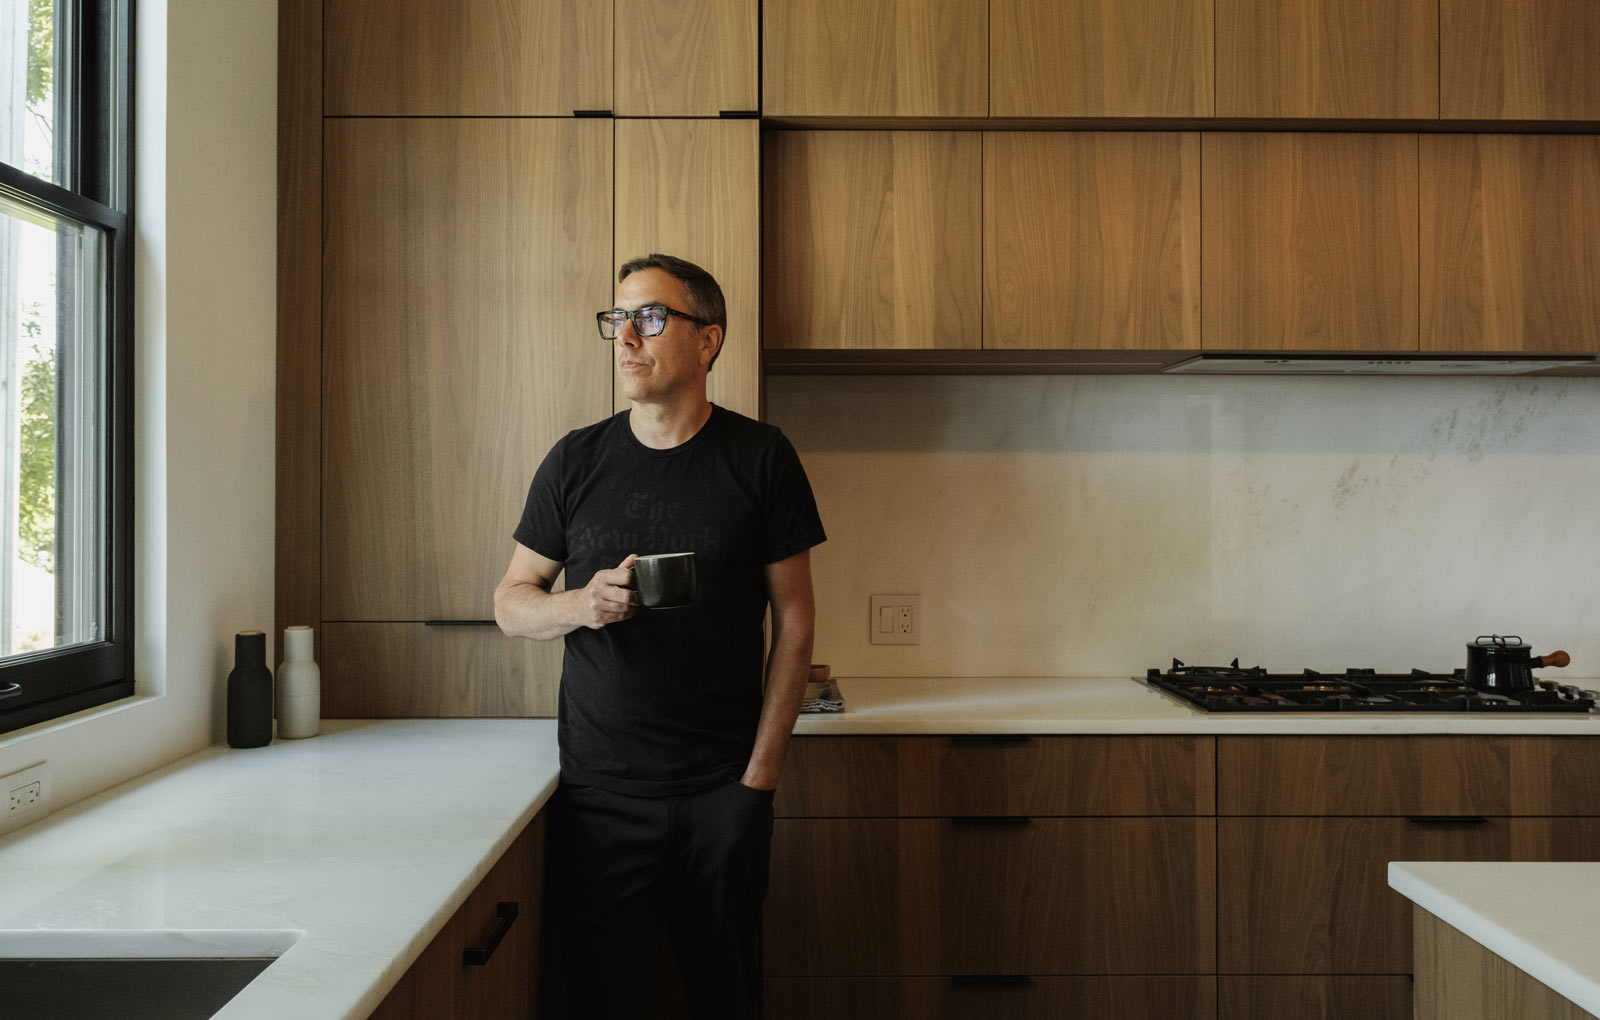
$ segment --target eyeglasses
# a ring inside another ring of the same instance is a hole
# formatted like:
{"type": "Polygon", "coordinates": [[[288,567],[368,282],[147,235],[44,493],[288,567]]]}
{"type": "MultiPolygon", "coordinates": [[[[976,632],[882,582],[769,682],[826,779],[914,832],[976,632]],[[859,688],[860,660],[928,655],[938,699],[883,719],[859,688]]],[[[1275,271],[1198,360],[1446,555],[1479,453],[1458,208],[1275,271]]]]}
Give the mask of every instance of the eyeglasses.
{"type": "Polygon", "coordinates": [[[632,310],[616,308],[596,313],[600,335],[606,339],[614,339],[624,324],[631,320],[635,332],[642,337],[653,337],[661,334],[670,315],[682,318],[701,326],[711,325],[708,321],[663,305],[655,304],[632,310]]]}

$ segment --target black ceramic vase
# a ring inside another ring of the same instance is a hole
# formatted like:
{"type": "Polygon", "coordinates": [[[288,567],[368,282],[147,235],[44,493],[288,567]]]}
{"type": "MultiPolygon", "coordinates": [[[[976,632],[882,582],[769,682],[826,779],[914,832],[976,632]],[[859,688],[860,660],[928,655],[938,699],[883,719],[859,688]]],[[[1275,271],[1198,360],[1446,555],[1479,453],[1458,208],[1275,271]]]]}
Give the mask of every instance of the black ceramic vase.
{"type": "Polygon", "coordinates": [[[236,634],[235,665],[228,677],[227,702],[227,742],[231,748],[251,748],[267,745],[272,739],[273,705],[273,684],[271,671],[266,664],[265,635],[260,631],[247,631],[236,634]]]}

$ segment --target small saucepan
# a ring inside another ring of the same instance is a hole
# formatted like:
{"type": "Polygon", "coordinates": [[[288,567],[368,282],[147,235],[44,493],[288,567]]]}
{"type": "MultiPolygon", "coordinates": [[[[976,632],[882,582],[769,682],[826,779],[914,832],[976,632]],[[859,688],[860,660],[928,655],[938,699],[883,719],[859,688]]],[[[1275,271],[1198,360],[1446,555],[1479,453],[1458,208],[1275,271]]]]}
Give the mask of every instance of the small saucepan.
{"type": "Polygon", "coordinates": [[[1531,656],[1530,646],[1518,636],[1483,635],[1467,646],[1466,683],[1481,690],[1505,694],[1528,690],[1534,686],[1533,669],[1543,667],[1566,667],[1571,659],[1566,651],[1556,651],[1543,656],[1531,656]]]}

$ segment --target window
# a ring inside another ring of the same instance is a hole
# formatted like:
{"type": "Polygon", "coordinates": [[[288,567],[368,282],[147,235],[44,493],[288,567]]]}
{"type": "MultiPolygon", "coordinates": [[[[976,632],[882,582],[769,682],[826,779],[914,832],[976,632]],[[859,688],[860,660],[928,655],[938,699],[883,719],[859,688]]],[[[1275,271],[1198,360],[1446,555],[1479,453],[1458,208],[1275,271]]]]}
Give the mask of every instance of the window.
{"type": "Polygon", "coordinates": [[[0,431],[0,733],[132,694],[131,264],[130,201],[131,0],[0,0],[0,431]]]}

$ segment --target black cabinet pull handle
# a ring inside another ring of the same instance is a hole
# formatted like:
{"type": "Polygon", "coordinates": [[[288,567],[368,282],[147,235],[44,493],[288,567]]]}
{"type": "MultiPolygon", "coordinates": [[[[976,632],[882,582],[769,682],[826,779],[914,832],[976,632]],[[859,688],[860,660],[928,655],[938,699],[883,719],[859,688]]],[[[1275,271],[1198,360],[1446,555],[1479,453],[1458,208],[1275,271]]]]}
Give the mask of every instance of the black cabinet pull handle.
{"type": "Polygon", "coordinates": [[[497,905],[495,925],[489,933],[485,944],[481,946],[469,946],[463,949],[462,960],[464,966],[483,966],[487,963],[518,916],[519,908],[516,902],[501,901],[497,905]]]}
{"type": "Polygon", "coordinates": [[[496,620],[450,619],[434,619],[424,621],[424,626],[431,627],[492,627],[497,626],[496,620]]]}
{"type": "Polygon", "coordinates": [[[963,975],[952,975],[949,979],[952,985],[970,987],[1026,987],[1031,985],[1031,976],[1022,974],[965,974],[963,975]]]}
{"type": "Polygon", "coordinates": [[[1032,819],[1028,816],[954,816],[950,818],[952,824],[959,826],[990,827],[1017,827],[1029,825],[1032,819]]]}
{"type": "Polygon", "coordinates": [[[1489,818],[1482,816],[1456,815],[1427,815],[1423,816],[1407,816],[1407,821],[1414,824],[1426,826],[1466,826],[1488,824],[1489,818]]]}
{"type": "Polygon", "coordinates": [[[19,695],[22,691],[19,683],[8,683],[6,684],[0,684],[0,698],[5,698],[19,695]]]}
{"type": "Polygon", "coordinates": [[[949,738],[951,745],[1017,745],[1029,743],[1031,738],[1025,735],[1011,734],[969,734],[967,735],[953,735],[949,738]]]}

